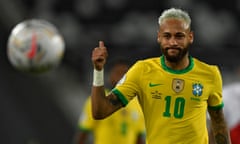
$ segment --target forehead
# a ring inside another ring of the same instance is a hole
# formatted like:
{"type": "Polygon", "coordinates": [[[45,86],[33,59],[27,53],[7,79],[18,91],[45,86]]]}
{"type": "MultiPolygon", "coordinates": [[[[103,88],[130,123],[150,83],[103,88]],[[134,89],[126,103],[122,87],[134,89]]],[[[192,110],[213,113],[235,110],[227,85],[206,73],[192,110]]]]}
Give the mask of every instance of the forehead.
{"type": "Polygon", "coordinates": [[[187,25],[186,27],[186,22],[183,20],[182,19],[170,18],[171,19],[167,19],[163,21],[160,27],[160,32],[183,32],[188,30],[187,25]]]}

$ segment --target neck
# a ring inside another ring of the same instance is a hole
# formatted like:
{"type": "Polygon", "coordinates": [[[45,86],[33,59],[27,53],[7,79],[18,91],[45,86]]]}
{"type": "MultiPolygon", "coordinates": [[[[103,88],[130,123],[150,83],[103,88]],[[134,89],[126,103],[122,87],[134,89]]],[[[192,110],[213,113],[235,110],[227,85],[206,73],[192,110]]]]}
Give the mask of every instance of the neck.
{"type": "Polygon", "coordinates": [[[174,70],[182,70],[188,67],[190,62],[189,61],[189,56],[187,55],[183,57],[180,61],[176,62],[172,62],[168,61],[165,57],[165,65],[170,68],[174,70]]]}

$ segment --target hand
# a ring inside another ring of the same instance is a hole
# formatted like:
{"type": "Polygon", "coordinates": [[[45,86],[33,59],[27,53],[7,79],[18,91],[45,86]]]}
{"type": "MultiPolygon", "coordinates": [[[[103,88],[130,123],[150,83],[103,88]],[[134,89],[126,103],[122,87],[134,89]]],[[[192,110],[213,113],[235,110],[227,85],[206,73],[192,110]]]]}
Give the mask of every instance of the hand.
{"type": "Polygon", "coordinates": [[[106,47],[105,48],[104,43],[103,41],[99,41],[99,46],[95,48],[94,49],[92,52],[92,59],[93,65],[95,69],[100,71],[101,70],[102,70],[106,62],[107,57],[108,55],[106,47]]]}

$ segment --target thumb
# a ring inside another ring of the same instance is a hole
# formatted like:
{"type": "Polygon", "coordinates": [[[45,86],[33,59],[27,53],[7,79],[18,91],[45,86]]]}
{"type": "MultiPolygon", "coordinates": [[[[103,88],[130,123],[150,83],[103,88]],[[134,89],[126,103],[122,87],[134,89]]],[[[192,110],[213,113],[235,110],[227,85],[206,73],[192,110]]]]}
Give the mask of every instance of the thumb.
{"type": "Polygon", "coordinates": [[[99,49],[101,47],[105,47],[104,42],[103,41],[99,41],[99,49]]]}

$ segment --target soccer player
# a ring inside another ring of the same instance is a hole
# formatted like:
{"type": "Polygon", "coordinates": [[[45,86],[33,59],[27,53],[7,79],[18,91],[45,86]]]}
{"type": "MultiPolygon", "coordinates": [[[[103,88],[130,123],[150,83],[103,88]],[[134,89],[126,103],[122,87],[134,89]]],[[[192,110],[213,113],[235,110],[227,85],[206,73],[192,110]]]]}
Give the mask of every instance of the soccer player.
{"type": "MultiPolygon", "coordinates": [[[[87,141],[91,132],[93,135],[93,140],[94,144],[133,144],[145,144],[145,131],[144,120],[142,112],[139,104],[136,98],[127,106],[109,117],[103,120],[94,120],[92,116],[91,105],[91,101],[90,97],[86,100],[84,108],[79,120],[79,130],[77,134],[77,144],[87,144],[87,141]]],[[[115,59],[110,65],[109,77],[108,77],[110,88],[113,88],[126,72],[129,67],[129,62],[123,59],[115,59]]],[[[110,91],[106,88],[105,92],[107,93],[110,91]]]]}
{"type": "Polygon", "coordinates": [[[222,79],[221,74],[217,66],[208,64],[193,57],[189,54],[189,45],[193,44],[194,35],[191,29],[191,19],[188,13],[181,9],[171,8],[164,11],[159,18],[159,29],[157,37],[157,41],[161,48],[163,54],[159,57],[151,58],[137,61],[127,72],[114,89],[106,96],[104,92],[104,83],[103,79],[104,73],[104,65],[107,60],[108,53],[103,41],[99,41],[99,46],[92,51],[92,62],[94,67],[93,78],[93,83],[91,95],[93,115],[95,119],[103,119],[125,106],[133,99],[137,97],[144,114],[146,131],[146,139],[148,144],[183,144],[208,144],[208,134],[206,120],[207,109],[210,115],[215,139],[217,144],[230,144],[229,134],[223,113],[222,86],[222,79]]]}

